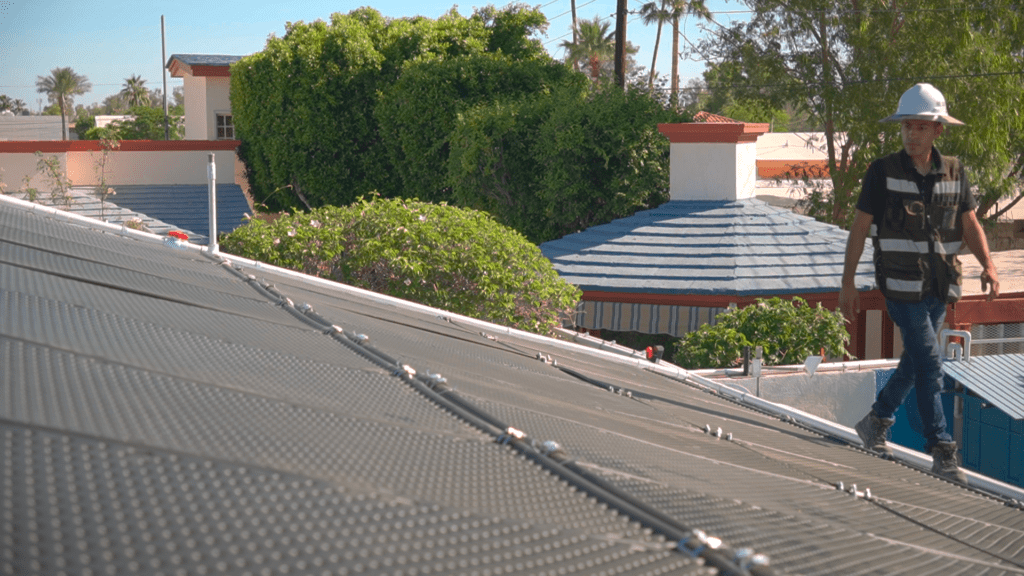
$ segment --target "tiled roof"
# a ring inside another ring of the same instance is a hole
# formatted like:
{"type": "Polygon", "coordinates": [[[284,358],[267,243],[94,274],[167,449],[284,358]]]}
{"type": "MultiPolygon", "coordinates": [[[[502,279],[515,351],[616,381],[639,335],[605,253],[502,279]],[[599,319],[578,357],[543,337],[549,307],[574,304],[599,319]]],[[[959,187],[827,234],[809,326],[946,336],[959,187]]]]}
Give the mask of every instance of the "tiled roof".
{"type": "MultiPolygon", "coordinates": [[[[177,227],[193,231],[204,239],[209,236],[209,194],[207,185],[137,185],[135,186],[116,186],[116,196],[110,197],[117,205],[138,212],[143,213],[177,227]]],[[[236,184],[217,183],[217,224],[219,232],[224,233],[230,232],[244,223],[244,216],[250,209],[240,186],[236,184]]]]}
{"type": "MultiPolygon", "coordinates": [[[[836,292],[840,287],[848,233],[838,228],[755,199],[717,202],[676,201],[542,244],[540,248],[562,277],[585,291],[600,291],[657,294],[692,294],[749,296],[836,292]]],[[[857,277],[858,288],[864,290],[874,287],[871,245],[866,242],[857,277]]]]}
{"type": "Polygon", "coordinates": [[[5,537],[0,539],[0,566],[10,573],[87,573],[660,574],[681,575],[740,574],[1018,574],[1024,561],[1024,513],[1008,491],[982,494],[845,444],[852,433],[665,366],[512,330],[234,258],[227,262],[193,247],[173,248],[141,234],[123,236],[70,223],[0,198],[0,511],[5,537]],[[770,565],[747,569],[751,552],[770,557],[770,565]]]}
{"type": "MultiPolygon", "coordinates": [[[[59,204],[55,205],[48,193],[40,193],[36,200],[40,205],[52,206],[82,216],[117,225],[123,225],[132,220],[136,220],[142,225],[144,230],[163,236],[168,232],[175,230],[185,232],[196,244],[206,244],[206,236],[198,234],[187,228],[174,225],[152,217],[144,213],[138,212],[121,207],[114,203],[118,194],[109,195],[104,201],[97,195],[95,187],[75,187],[70,189],[71,201],[69,205],[59,204]]],[[[11,197],[26,199],[23,193],[15,193],[11,197]]]]}
{"type": "Polygon", "coordinates": [[[711,113],[704,111],[699,111],[694,115],[693,122],[716,123],[739,123],[740,121],[720,115],[711,113]]]}
{"type": "Polygon", "coordinates": [[[242,56],[230,55],[185,54],[174,54],[169,59],[167,64],[169,67],[172,61],[177,60],[189,66],[229,66],[242,58],[242,56]]]}

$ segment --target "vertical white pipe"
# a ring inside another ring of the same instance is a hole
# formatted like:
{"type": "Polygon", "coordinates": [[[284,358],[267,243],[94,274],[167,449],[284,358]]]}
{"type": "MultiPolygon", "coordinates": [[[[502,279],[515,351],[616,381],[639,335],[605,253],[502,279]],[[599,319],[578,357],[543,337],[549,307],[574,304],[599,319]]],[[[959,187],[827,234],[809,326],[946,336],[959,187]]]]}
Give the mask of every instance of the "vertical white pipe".
{"type": "Polygon", "coordinates": [[[208,156],[208,180],[209,202],[209,234],[208,249],[210,253],[215,253],[219,252],[218,242],[217,221],[216,190],[216,172],[215,155],[212,151],[208,156]]]}

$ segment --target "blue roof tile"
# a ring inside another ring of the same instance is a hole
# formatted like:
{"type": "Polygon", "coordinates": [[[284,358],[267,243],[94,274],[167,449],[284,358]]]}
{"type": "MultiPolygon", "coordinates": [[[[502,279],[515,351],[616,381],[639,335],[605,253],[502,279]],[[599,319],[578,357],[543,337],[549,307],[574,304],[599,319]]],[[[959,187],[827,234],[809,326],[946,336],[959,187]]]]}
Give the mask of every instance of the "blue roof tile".
{"type": "Polygon", "coordinates": [[[185,64],[192,66],[200,65],[209,66],[229,66],[242,58],[242,56],[230,55],[185,54],[174,54],[169,59],[167,64],[176,59],[185,64]]]}
{"type": "MultiPolygon", "coordinates": [[[[116,196],[112,197],[117,205],[149,216],[181,228],[190,230],[204,238],[199,243],[204,243],[209,234],[208,189],[206,185],[136,185],[136,186],[116,186],[116,196]]],[[[217,183],[217,222],[218,230],[223,233],[230,232],[244,223],[244,216],[250,209],[240,186],[236,184],[225,184],[217,183]]]]}
{"type": "MultiPolygon", "coordinates": [[[[750,296],[837,292],[841,281],[848,233],[839,228],[754,199],[736,201],[676,201],[543,244],[539,247],[562,277],[586,291],[695,295],[699,294],[750,296]]],[[[858,269],[857,286],[863,290],[873,288],[872,247],[867,243],[858,269]]]]}

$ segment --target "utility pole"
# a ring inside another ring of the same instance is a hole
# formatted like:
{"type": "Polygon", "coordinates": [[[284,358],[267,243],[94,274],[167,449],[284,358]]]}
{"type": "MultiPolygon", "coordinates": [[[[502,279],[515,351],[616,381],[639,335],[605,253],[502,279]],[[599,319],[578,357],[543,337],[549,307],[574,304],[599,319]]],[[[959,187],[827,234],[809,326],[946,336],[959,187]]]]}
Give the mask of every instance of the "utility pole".
{"type": "Polygon", "coordinates": [[[626,28],[627,0],[617,0],[616,21],[615,59],[614,68],[616,85],[625,90],[626,47],[626,28]]]}
{"type": "Polygon", "coordinates": [[[167,89],[166,51],[165,30],[165,22],[164,15],[161,15],[161,28],[162,56],[161,65],[163,81],[163,104],[164,122],[165,140],[169,140],[168,96],[167,89]]]}

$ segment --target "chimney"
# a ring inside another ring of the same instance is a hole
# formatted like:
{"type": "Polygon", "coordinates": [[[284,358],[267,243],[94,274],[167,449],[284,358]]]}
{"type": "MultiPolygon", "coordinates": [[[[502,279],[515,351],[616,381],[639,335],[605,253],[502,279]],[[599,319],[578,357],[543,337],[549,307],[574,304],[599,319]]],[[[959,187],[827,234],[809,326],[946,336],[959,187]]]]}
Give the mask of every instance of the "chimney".
{"type": "Polygon", "coordinates": [[[670,139],[670,200],[701,201],[732,201],[754,197],[757,173],[756,162],[756,140],[762,134],[768,132],[770,125],[766,123],[695,123],[658,124],[658,130],[670,139]]]}

